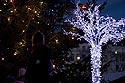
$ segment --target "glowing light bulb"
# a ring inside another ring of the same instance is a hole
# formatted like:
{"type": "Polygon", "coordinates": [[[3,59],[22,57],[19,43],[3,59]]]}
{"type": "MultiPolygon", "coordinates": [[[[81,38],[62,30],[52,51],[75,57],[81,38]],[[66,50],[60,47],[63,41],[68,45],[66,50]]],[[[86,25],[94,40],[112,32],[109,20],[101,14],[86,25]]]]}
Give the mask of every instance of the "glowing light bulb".
{"type": "Polygon", "coordinates": [[[15,52],[14,55],[15,57],[17,54],[17,52],[15,52]]]}
{"type": "Polygon", "coordinates": [[[25,31],[26,30],[21,31],[24,33],[25,31]]]}
{"type": "Polygon", "coordinates": [[[79,60],[82,58],[79,56],[77,56],[76,59],[79,60]]]}
{"type": "Polygon", "coordinates": [[[44,2],[40,2],[40,5],[44,4],[42,3],[44,2]]]}
{"type": "Polygon", "coordinates": [[[34,13],[37,13],[37,11],[34,11],[34,13]]]}
{"type": "Polygon", "coordinates": [[[71,38],[74,39],[74,37],[71,38]]]}
{"type": "Polygon", "coordinates": [[[13,13],[13,10],[9,11],[12,13],[13,13]]]}
{"type": "Polygon", "coordinates": [[[118,54],[118,51],[115,51],[115,54],[118,54]]]}
{"type": "Polygon", "coordinates": [[[11,17],[8,17],[8,22],[12,21],[11,20],[11,17]]]}
{"type": "Polygon", "coordinates": [[[4,3],[4,7],[6,4],[7,3],[4,3]]]}
{"type": "Polygon", "coordinates": [[[53,65],[53,68],[55,68],[55,65],[53,65]]]}
{"type": "Polygon", "coordinates": [[[58,39],[55,40],[57,44],[58,42],[59,44],[58,39]]]}
{"type": "Polygon", "coordinates": [[[3,57],[0,59],[3,61],[6,59],[3,57]]]}

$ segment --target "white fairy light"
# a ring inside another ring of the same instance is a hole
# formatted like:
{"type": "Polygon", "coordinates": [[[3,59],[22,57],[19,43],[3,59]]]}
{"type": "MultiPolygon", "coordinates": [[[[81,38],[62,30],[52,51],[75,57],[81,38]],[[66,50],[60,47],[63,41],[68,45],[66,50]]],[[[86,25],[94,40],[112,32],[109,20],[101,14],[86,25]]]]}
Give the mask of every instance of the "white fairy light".
{"type": "Polygon", "coordinates": [[[74,10],[75,18],[69,19],[68,19],[64,22],[68,22],[75,27],[83,31],[84,35],[83,36],[77,33],[69,32],[68,32],[64,30],[64,32],[66,35],[71,34],[73,36],[78,38],[79,39],[84,39],[90,44],[91,48],[90,47],[91,56],[91,60],[92,68],[91,66],[92,72],[91,70],[92,74],[92,83],[101,83],[101,70],[100,72],[101,64],[101,57],[102,47],[101,49],[102,44],[106,44],[110,39],[113,42],[118,42],[122,40],[125,36],[125,32],[121,29],[118,27],[123,26],[124,28],[125,24],[125,19],[123,18],[117,21],[111,17],[109,17],[101,16],[100,13],[99,9],[100,5],[95,6],[93,10],[92,7],[94,5],[92,5],[86,10],[80,8],[80,6],[78,6],[79,2],[78,2],[76,6],[77,6],[77,9],[74,10]],[[87,15],[86,17],[90,20],[87,20],[84,18],[87,13],[87,15]]]}

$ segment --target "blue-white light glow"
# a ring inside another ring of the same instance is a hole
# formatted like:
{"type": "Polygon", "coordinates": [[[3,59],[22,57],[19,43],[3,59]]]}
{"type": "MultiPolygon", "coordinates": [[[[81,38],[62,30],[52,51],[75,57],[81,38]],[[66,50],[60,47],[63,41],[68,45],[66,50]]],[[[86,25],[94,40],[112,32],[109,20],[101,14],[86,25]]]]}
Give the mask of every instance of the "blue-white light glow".
{"type": "Polygon", "coordinates": [[[77,39],[84,39],[90,44],[91,48],[90,47],[91,56],[91,60],[92,68],[91,66],[92,72],[91,70],[92,74],[92,83],[100,83],[101,81],[101,70],[100,72],[101,64],[101,54],[102,50],[101,47],[102,45],[107,43],[110,39],[113,42],[118,42],[122,40],[125,36],[125,32],[120,29],[120,28],[125,26],[125,19],[123,18],[121,18],[121,19],[117,21],[111,17],[109,17],[101,16],[100,13],[99,9],[100,5],[95,6],[93,10],[92,7],[94,5],[92,5],[86,10],[80,8],[80,6],[78,6],[79,2],[78,2],[76,6],[77,6],[77,10],[76,8],[73,13],[75,14],[75,18],[65,20],[67,21],[65,22],[68,22],[75,27],[82,30],[84,34],[83,36],[78,33],[68,32],[64,30],[64,33],[68,35],[69,34],[73,35],[74,36],[79,38],[77,39]],[[86,17],[90,20],[86,20],[86,18],[84,18],[87,13],[87,15],[86,17]]]}

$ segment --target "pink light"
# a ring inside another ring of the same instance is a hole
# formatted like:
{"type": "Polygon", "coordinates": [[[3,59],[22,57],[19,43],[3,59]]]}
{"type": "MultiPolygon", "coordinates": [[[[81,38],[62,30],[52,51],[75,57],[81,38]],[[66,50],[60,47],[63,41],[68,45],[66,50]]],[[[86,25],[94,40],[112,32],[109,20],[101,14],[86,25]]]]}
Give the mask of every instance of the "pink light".
{"type": "Polygon", "coordinates": [[[10,0],[10,3],[13,3],[14,0],[10,0]]]}

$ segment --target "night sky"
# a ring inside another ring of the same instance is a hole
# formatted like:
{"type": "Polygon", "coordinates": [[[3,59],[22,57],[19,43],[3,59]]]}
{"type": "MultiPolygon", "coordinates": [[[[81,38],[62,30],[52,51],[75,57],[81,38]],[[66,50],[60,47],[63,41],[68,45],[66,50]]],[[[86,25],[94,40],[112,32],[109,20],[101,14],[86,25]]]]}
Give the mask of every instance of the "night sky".
{"type": "MultiPolygon", "coordinates": [[[[102,14],[106,16],[106,15],[111,16],[116,19],[125,18],[125,0],[107,0],[107,3],[105,7],[102,12],[102,14]]],[[[96,1],[100,4],[104,2],[106,0],[98,0],[96,1]]],[[[82,3],[83,1],[83,3],[89,0],[81,0],[82,3]]]]}

